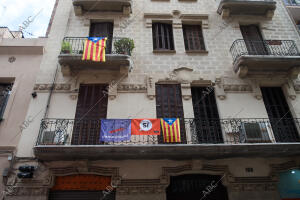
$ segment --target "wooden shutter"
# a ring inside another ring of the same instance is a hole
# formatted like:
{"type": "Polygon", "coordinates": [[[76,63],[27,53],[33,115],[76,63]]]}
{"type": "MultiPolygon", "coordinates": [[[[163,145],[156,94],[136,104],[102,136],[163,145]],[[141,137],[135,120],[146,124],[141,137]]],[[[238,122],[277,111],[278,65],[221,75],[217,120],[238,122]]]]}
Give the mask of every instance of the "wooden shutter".
{"type": "Polygon", "coordinates": [[[262,87],[261,89],[265,106],[269,117],[274,135],[277,142],[299,142],[299,136],[294,120],[287,103],[283,92],[281,88],[279,87],[262,87]]]}
{"type": "Polygon", "coordinates": [[[219,116],[213,86],[209,87],[192,87],[192,97],[193,105],[195,120],[197,139],[199,143],[223,143],[223,139],[219,116]]]}
{"type": "Polygon", "coordinates": [[[4,119],[3,118],[3,114],[4,116],[5,109],[7,105],[8,100],[10,95],[11,87],[12,89],[12,84],[0,84],[0,120],[4,119]]]}
{"type": "Polygon", "coordinates": [[[183,25],[183,30],[185,46],[185,49],[189,51],[198,50],[205,50],[204,40],[203,38],[202,27],[199,25],[183,25]]]}
{"type": "Polygon", "coordinates": [[[152,25],[153,39],[153,49],[156,50],[174,50],[174,45],[173,36],[172,25],[170,24],[159,23],[155,23],[152,25]]]}
{"type": "Polygon", "coordinates": [[[100,144],[99,140],[100,128],[100,119],[106,118],[107,114],[107,108],[108,98],[106,94],[108,85],[102,84],[81,84],[80,86],[78,99],[76,111],[76,116],[73,133],[72,140],[72,145],[93,145],[100,144]]]}
{"type": "Polygon", "coordinates": [[[248,51],[249,55],[266,55],[268,54],[266,48],[260,31],[258,26],[254,25],[248,25],[246,26],[240,26],[240,29],[243,36],[244,42],[245,40],[246,47],[248,51]]]}
{"type": "MultiPolygon", "coordinates": [[[[182,101],[181,88],[180,84],[156,84],[156,106],[157,118],[180,118],[181,138],[182,143],[186,143],[185,126],[184,121],[184,117],[183,106],[182,101]]],[[[162,142],[162,138],[160,138],[160,142],[162,142]]]]}
{"type": "Polygon", "coordinates": [[[110,54],[112,49],[113,31],[113,23],[107,22],[103,22],[105,23],[92,23],[90,29],[90,37],[107,37],[107,44],[106,53],[109,54],[110,54]]]}

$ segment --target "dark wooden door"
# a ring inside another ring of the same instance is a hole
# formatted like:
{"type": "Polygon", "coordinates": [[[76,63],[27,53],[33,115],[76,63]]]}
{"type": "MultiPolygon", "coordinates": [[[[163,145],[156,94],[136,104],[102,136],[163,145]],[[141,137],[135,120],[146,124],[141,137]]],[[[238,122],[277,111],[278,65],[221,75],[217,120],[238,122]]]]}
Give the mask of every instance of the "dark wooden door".
{"type": "Polygon", "coordinates": [[[261,89],[265,106],[269,117],[272,128],[276,141],[277,142],[299,142],[299,135],[296,127],[295,122],[291,113],[283,92],[281,88],[279,87],[262,87],[261,89]]]}
{"type": "Polygon", "coordinates": [[[223,139],[218,111],[213,86],[209,87],[192,87],[192,97],[194,113],[195,118],[194,123],[195,127],[193,132],[197,135],[197,139],[199,143],[223,143],[223,139]]]}
{"type": "Polygon", "coordinates": [[[246,45],[249,55],[266,55],[268,54],[259,28],[257,25],[248,25],[242,26],[241,24],[240,28],[242,35],[246,45]]]}
{"type": "Polygon", "coordinates": [[[107,22],[103,22],[105,23],[92,23],[90,29],[90,37],[107,37],[107,42],[106,53],[109,54],[111,53],[112,49],[113,31],[113,23],[107,22]]]}
{"type": "MultiPolygon", "coordinates": [[[[180,84],[156,84],[156,106],[157,118],[180,118],[180,121],[181,143],[186,143],[186,136],[185,131],[184,116],[182,100],[181,88],[180,84]]],[[[159,142],[163,143],[163,139],[161,136],[159,142]]]]}
{"type": "Polygon", "coordinates": [[[107,89],[108,85],[102,84],[81,84],[80,86],[77,106],[76,111],[73,134],[72,139],[72,145],[93,145],[100,144],[99,140],[100,132],[100,127],[101,123],[100,119],[106,118],[107,114],[107,108],[108,98],[106,94],[107,89]]]}
{"type": "Polygon", "coordinates": [[[228,200],[227,188],[223,186],[221,181],[223,177],[219,176],[210,175],[192,174],[189,175],[183,175],[170,178],[170,184],[166,190],[167,196],[167,200],[199,200],[203,199],[208,200],[228,200]]]}

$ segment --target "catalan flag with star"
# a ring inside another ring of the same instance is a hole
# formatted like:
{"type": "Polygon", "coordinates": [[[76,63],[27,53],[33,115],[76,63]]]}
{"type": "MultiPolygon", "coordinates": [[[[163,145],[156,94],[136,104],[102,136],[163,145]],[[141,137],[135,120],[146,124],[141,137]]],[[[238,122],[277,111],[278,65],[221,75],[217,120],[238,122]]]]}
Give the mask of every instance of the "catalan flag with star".
{"type": "Polygon", "coordinates": [[[161,126],[163,134],[164,142],[169,143],[176,143],[181,142],[180,131],[180,122],[179,118],[164,118],[162,119],[161,120],[161,126]]]}
{"type": "Polygon", "coordinates": [[[84,49],[83,53],[82,60],[89,60],[97,62],[105,62],[105,56],[106,42],[107,38],[105,37],[88,37],[85,41],[84,45],[84,49]]]}

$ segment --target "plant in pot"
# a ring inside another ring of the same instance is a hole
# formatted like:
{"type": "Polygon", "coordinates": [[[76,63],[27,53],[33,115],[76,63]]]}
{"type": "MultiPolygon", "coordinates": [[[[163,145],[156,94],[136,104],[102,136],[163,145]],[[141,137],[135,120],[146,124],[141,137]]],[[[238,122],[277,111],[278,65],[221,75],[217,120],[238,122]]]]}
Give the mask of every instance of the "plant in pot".
{"type": "Polygon", "coordinates": [[[68,54],[72,52],[72,48],[70,42],[68,42],[64,41],[62,45],[62,50],[61,48],[62,53],[64,53],[68,54]]]}
{"type": "Polygon", "coordinates": [[[128,38],[123,38],[121,39],[120,39],[114,42],[114,46],[117,54],[122,54],[131,55],[132,51],[135,47],[134,45],[134,41],[132,39],[128,38]]]}

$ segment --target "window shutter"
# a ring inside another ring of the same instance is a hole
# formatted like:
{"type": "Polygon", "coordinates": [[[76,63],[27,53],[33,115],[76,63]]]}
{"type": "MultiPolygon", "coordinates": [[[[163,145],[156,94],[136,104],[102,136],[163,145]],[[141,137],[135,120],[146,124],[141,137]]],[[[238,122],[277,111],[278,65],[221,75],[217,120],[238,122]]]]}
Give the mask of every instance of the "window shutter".
{"type": "Polygon", "coordinates": [[[172,26],[171,24],[155,23],[154,22],[152,30],[153,36],[153,49],[156,50],[174,50],[174,46],[173,35],[172,26]]]}
{"type": "Polygon", "coordinates": [[[203,37],[202,28],[200,25],[183,25],[183,32],[184,36],[185,48],[187,50],[205,50],[205,46],[203,37]]]}

